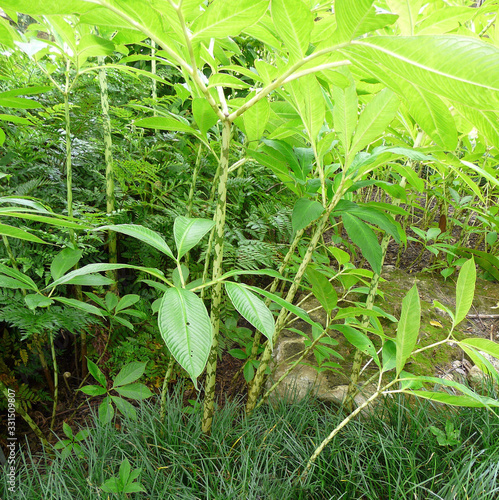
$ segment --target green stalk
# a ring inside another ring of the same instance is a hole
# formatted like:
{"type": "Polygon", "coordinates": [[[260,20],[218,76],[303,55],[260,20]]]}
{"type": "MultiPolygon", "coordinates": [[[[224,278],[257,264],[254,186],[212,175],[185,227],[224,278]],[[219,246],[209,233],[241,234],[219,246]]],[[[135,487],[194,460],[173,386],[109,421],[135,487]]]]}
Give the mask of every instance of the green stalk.
{"type": "MultiPolygon", "coordinates": [[[[343,189],[345,178],[343,177],[340,185],[326,211],[321,218],[315,229],[305,255],[285,299],[287,302],[292,303],[300,285],[300,283],[311,260],[316,247],[321,238],[329,219],[331,213],[343,195],[343,189]]],[[[262,389],[266,370],[272,356],[274,342],[275,342],[286,323],[288,312],[286,308],[282,308],[276,321],[275,332],[273,342],[268,341],[266,347],[261,357],[259,366],[252,385],[249,391],[246,409],[248,415],[254,410],[259,395],[262,389]]]]}
{"type": "MultiPolygon", "coordinates": [[[[212,276],[214,280],[219,279],[222,274],[223,253],[226,210],[227,185],[229,162],[229,153],[232,123],[225,119],[223,122],[221,151],[220,162],[220,176],[218,184],[218,199],[215,217],[214,240],[214,245],[215,255],[213,265],[213,272],[212,276]]],[[[214,410],[215,384],[217,361],[218,339],[220,320],[220,309],[222,298],[222,283],[218,282],[213,288],[211,306],[211,318],[213,339],[206,369],[206,374],[204,408],[204,412],[202,424],[202,429],[204,433],[210,433],[214,410]]]]}
{"type": "MultiPolygon", "coordinates": [[[[70,113],[69,106],[69,94],[67,90],[63,94],[64,98],[65,112],[66,136],[66,176],[67,198],[68,217],[73,217],[72,181],[72,170],[71,147],[70,113]]],[[[70,228],[69,230],[70,240],[74,247],[76,244],[74,229],[70,228]]],[[[69,89],[69,68],[66,74],[66,89],[69,89]]]]}
{"type": "MultiPolygon", "coordinates": [[[[103,127],[104,151],[106,170],[106,212],[108,216],[112,215],[115,209],[115,197],[114,170],[112,150],[112,144],[111,123],[109,113],[109,106],[107,76],[105,68],[104,70],[105,60],[104,56],[100,56],[97,61],[102,68],[98,71],[103,127]]],[[[118,263],[117,252],[117,236],[115,231],[108,231],[108,247],[109,263],[118,263]]],[[[114,282],[110,290],[117,294],[117,285],[118,277],[117,270],[109,271],[109,276],[114,282]]]]}
{"type": "Polygon", "coordinates": [[[53,333],[51,332],[47,335],[49,335],[49,339],[50,345],[53,364],[54,381],[53,402],[53,406],[51,420],[50,429],[53,430],[55,422],[56,413],[58,402],[58,368],[55,349],[54,342],[53,333]]]}
{"type": "Polygon", "coordinates": [[[189,193],[188,197],[187,210],[186,217],[191,217],[192,213],[192,209],[197,179],[201,166],[201,161],[202,143],[200,143],[198,149],[198,153],[196,159],[195,165],[193,171],[191,184],[189,193]]]}
{"type": "MultiPolygon", "coordinates": [[[[349,386],[344,400],[344,404],[348,412],[353,411],[354,398],[358,391],[357,385],[360,374],[363,358],[363,353],[358,349],[356,349],[352,366],[349,386]]],[[[366,310],[372,310],[378,288],[381,272],[379,273],[374,273],[370,285],[369,292],[367,297],[365,306],[366,310]]],[[[385,234],[381,242],[382,256],[382,260],[381,264],[382,266],[386,256],[387,248],[391,238],[390,234],[385,234]]],[[[360,326],[361,331],[366,332],[370,322],[370,318],[363,314],[360,326]]]]}

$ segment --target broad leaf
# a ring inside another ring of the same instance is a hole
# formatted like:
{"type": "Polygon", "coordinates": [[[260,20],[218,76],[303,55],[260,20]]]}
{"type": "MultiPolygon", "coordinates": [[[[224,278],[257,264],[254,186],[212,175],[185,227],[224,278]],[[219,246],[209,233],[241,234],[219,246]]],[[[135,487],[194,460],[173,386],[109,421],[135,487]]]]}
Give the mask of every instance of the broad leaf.
{"type": "Polygon", "coordinates": [[[387,70],[395,73],[410,82],[426,90],[475,108],[488,111],[499,110],[499,48],[493,45],[473,38],[442,35],[441,36],[413,37],[375,36],[353,41],[350,46],[338,50],[357,65],[366,70],[376,78],[383,82],[387,70]]]}
{"type": "Polygon", "coordinates": [[[459,324],[467,315],[472,304],[474,295],[476,278],[476,271],[474,259],[472,258],[464,263],[459,274],[456,287],[456,312],[454,325],[459,324]]]}
{"type": "Polygon", "coordinates": [[[159,130],[163,130],[175,132],[183,132],[192,134],[201,139],[204,138],[197,130],[190,126],[182,122],[171,117],[151,117],[140,119],[135,121],[134,124],[139,127],[149,128],[159,130]]]}
{"type": "Polygon", "coordinates": [[[51,305],[54,301],[49,298],[39,294],[30,294],[25,296],[25,300],[26,304],[29,308],[33,310],[39,307],[47,307],[51,305]]]}
{"type": "Polygon", "coordinates": [[[0,264],[0,273],[10,277],[26,285],[22,288],[30,289],[34,291],[38,290],[37,286],[33,280],[30,277],[16,269],[8,267],[3,264],[0,264]]]}
{"type": "Polygon", "coordinates": [[[421,311],[420,301],[418,291],[415,284],[406,295],[402,301],[402,305],[401,316],[397,327],[396,344],[397,348],[396,355],[396,371],[398,375],[403,369],[407,360],[412,353],[417,342],[420,327],[421,311]]]}
{"type": "Polygon", "coordinates": [[[122,224],[120,225],[113,225],[103,226],[95,229],[95,231],[99,231],[110,230],[131,236],[139,240],[152,246],[173,259],[176,259],[168,245],[160,234],[145,227],[140,225],[128,224],[122,224]]]}
{"type": "Polygon", "coordinates": [[[263,98],[245,112],[243,116],[244,126],[248,142],[258,141],[263,135],[270,117],[270,105],[267,99],[263,98]]]}
{"type": "Polygon", "coordinates": [[[376,350],[373,343],[369,338],[369,337],[355,328],[349,325],[333,325],[332,328],[342,333],[345,337],[347,341],[362,352],[372,357],[377,365],[381,367],[381,364],[376,350]]]}
{"type": "Polygon", "coordinates": [[[499,360],[499,344],[491,340],[480,338],[469,338],[471,339],[466,339],[459,342],[459,344],[462,344],[484,352],[492,356],[493,356],[499,360]]]}
{"type": "Polygon", "coordinates": [[[212,326],[204,302],[196,295],[190,291],[178,288],[170,288],[163,296],[158,315],[158,321],[160,332],[170,352],[181,366],[189,373],[195,386],[197,387],[197,378],[203,371],[207,362],[212,343],[212,326]]]}
{"type": "Polygon", "coordinates": [[[74,267],[79,261],[82,255],[82,250],[75,249],[71,248],[65,248],[54,257],[51,264],[50,269],[51,275],[54,280],[58,279],[66,272],[70,269],[74,267]]]}
{"type": "Polygon", "coordinates": [[[228,295],[232,303],[238,312],[250,323],[258,330],[264,334],[267,338],[271,340],[274,334],[275,326],[273,315],[263,301],[245,287],[233,282],[226,282],[225,287],[228,295]]]}
{"type": "Polygon", "coordinates": [[[101,386],[105,388],[107,387],[107,383],[106,378],[102,372],[96,364],[92,361],[88,359],[87,360],[87,364],[88,370],[90,373],[94,378],[101,386]]]}
{"type": "Polygon", "coordinates": [[[257,22],[265,13],[268,8],[269,0],[239,0],[235,2],[232,0],[213,0],[204,13],[196,19],[192,26],[193,34],[192,36],[193,40],[206,40],[212,38],[221,38],[229,36],[237,36],[244,29],[257,22]]]}
{"type": "Polygon", "coordinates": [[[218,121],[218,117],[209,103],[205,98],[194,98],[192,104],[192,112],[197,125],[203,135],[206,135],[209,129],[215,125],[218,121]]]}
{"type": "Polygon", "coordinates": [[[122,414],[135,421],[137,420],[137,413],[135,407],[130,403],[121,397],[111,396],[112,401],[113,401],[117,408],[122,414]]]}
{"type": "Polygon", "coordinates": [[[213,221],[205,219],[192,219],[181,216],[175,218],[173,231],[179,259],[192,248],[211,230],[214,225],[213,221]]]}
{"type": "Polygon", "coordinates": [[[364,109],[361,114],[356,128],[351,147],[351,153],[352,155],[360,151],[372,142],[378,139],[384,132],[395,116],[399,105],[399,99],[393,92],[388,89],[384,89],[378,94],[374,98],[364,109]]]}
{"type": "Polygon", "coordinates": [[[336,86],[333,89],[333,95],[334,105],[333,112],[334,128],[338,135],[346,153],[349,151],[353,132],[357,123],[358,115],[358,100],[355,86],[352,81],[352,84],[345,88],[341,88],[336,86]]]}
{"type": "Polygon", "coordinates": [[[123,397],[124,397],[136,400],[142,400],[152,396],[152,393],[148,387],[143,384],[139,383],[133,383],[135,384],[130,384],[123,386],[113,388],[123,397]]]}
{"type": "Polygon", "coordinates": [[[291,59],[298,60],[303,58],[309,46],[311,33],[314,25],[313,16],[310,10],[302,0],[272,0],[271,5],[271,13],[275,28],[280,37],[283,41],[286,48],[289,52],[291,59]]]}
{"type": "Polygon", "coordinates": [[[357,0],[353,2],[349,0],[336,0],[334,5],[337,24],[337,31],[335,34],[336,41],[343,42],[351,39],[366,32],[362,29],[359,29],[370,13],[373,0],[357,0]]]}
{"type": "Polygon", "coordinates": [[[99,316],[104,316],[102,310],[91,304],[75,299],[71,298],[59,297],[53,297],[53,300],[57,301],[69,306],[83,311],[92,314],[99,316]]]}
{"type": "Polygon", "coordinates": [[[317,300],[319,301],[326,312],[330,314],[337,304],[338,297],[335,289],[326,276],[312,268],[308,267],[306,273],[307,277],[312,285],[312,292],[317,300]]]}
{"type": "Polygon", "coordinates": [[[127,294],[120,299],[119,302],[115,308],[115,314],[122,310],[129,308],[140,300],[140,296],[135,294],[127,294]]]}
{"type": "Polygon", "coordinates": [[[381,272],[382,260],[382,251],[376,235],[372,229],[365,223],[349,213],[343,213],[342,216],[344,227],[348,235],[355,245],[357,245],[375,273],[380,274],[381,272]]]}
{"type": "Polygon", "coordinates": [[[18,228],[4,224],[0,224],[0,235],[2,235],[24,240],[34,242],[34,243],[49,244],[38,237],[18,228]]]}
{"type": "Polygon", "coordinates": [[[321,203],[305,198],[300,198],[295,204],[292,214],[292,227],[294,232],[297,232],[309,226],[314,221],[320,217],[325,210],[321,203]]]}
{"type": "Polygon", "coordinates": [[[114,380],[113,387],[114,388],[135,382],[137,380],[143,375],[147,363],[143,362],[131,362],[123,367],[118,374],[114,380]]]}

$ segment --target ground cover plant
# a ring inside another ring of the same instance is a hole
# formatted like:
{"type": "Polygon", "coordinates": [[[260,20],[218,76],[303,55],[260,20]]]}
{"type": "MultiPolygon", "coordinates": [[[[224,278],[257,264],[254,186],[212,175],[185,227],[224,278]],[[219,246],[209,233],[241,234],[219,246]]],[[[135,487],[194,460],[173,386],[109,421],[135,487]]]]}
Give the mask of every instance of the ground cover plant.
{"type": "MultiPolygon", "coordinates": [[[[56,427],[61,392],[82,406],[82,394],[104,398],[98,406],[101,425],[114,420],[116,410],[129,419],[136,410],[125,398],[140,400],[160,392],[159,420],[167,419],[169,386],[174,377],[190,378],[194,390],[202,390],[202,434],[210,435],[214,424],[218,361],[228,352],[241,361],[248,419],[275,388],[263,394],[274,347],[283,330],[297,317],[313,326],[313,336],[300,360],[313,350],[321,370],[341,370],[331,332],[340,332],[356,351],[344,406],[346,416],[324,432],[307,459],[300,460],[298,481],[305,482],[329,444],[375,399],[399,392],[461,407],[483,407],[494,413],[499,401],[457,382],[410,374],[405,367],[412,354],[449,342],[457,343],[472,361],[497,381],[499,376],[485,354],[498,358],[499,349],[494,339],[456,339],[452,333],[470,311],[477,271],[490,280],[498,280],[497,237],[497,111],[499,107],[496,3],[364,1],[317,4],[300,0],[140,2],[70,0],[61,5],[39,0],[1,0],[0,36],[7,68],[0,103],[5,109],[0,139],[6,152],[1,160],[3,260],[0,264],[0,284],[6,351],[0,388],[5,396],[12,385],[26,397],[16,400],[16,409],[47,449],[49,436],[30,416],[31,405],[50,401],[50,430],[56,427]],[[374,304],[386,256],[399,264],[407,247],[417,250],[411,265],[420,265],[456,281],[456,307],[434,304],[450,317],[451,327],[436,344],[418,346],[420,303],[416,286],[403,299],[400,317],[395,319],[374,304]],[[354,397],[362,387],[360,372],[366,359],[378,367],[374,392],[365,404],[355,407],[354,397]],[[324,311],[326,320],[318,323],[294,303],[298,292],[312,293],[324,311]],[[337,290],[355,290],[366,298],[351,305],[337,290]],[[382,318],[399,322],[395,338],[384,334],[382,318]],[[135,381],[145,372],[150,388],[135,381]],[[84,387],[90,375],[97,383],[84,387]]],[[[123,460],[118,479],[106,481],[102,490],[113,494],[118,487],[139,491],[136,466],[123,460]]],[[[87,437],[58,424],[71,447],[79,453],[87,437]]],[[[449,426],[440,441],[456,439],[449,426]]]]}

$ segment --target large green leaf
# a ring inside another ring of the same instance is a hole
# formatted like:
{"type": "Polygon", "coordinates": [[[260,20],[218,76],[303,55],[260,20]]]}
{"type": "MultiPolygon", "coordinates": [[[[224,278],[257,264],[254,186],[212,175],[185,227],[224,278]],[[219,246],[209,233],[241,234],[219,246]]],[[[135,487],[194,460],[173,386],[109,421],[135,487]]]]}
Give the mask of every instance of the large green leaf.
{"type": "Polygon", "coordinates": [[[462,104],[456,104],[455,107],[459,114],[463,116],[472,124],[477,128],[480,133],[484,135],[491,145],[498,149],[499,149],[499,115],[495,112],[478,110],[462,104]]]}
{"type": "Polygon", "coordinates": [[[351,153],[352,155],[360,151],[372,142],[376,140],[383,134],[387,127],[394,118],[399,105],[399,97],[388,89],[384,89],[374,97],[374,99],[365,107],[360,116],[351,145],[351,153]]]}
{"type": "Polygon", "coordinates": [[[50,268],[52,278],[55,280],[59,278],[66,272],[77,264],[81,257],[83,252],[81,250],[70,248],[65,248],[55,256],[52,261],[50,268]]]}
{"type": "Polygon", "coordinates": [[[352,81],[352,84],[345,88],[341,88],[336,86],[333,89],[333,97],[334,103],[333,114],[334,128],[338,135],[346,153],[349,151],[353,132],[357,123],[358,115],[358,100],[355,86],[352,81]]]}
{"type": "Polygon", "coordinates": [[[325,114],[324,97],[320,86],[315,75],[308,75],[293,81],[286,86],[293,97],[295,105],[309,136],[311,142],[315,142],[318,134],[322,127],[324,122],[325,114]]]}
{"type": "Polygon", "coordinates": [[[415,120],[419,125],[431,138],[434,142],[443,148],[452,151],[456,148],[458,139],[456,127],[452,116],[448,108],[438,96],[413,85],[404,85],[404,96],[408,105],[409,111],[415,120]]]}
{"type": "Polygon", "coordinates": [[[114,51],[114,44],[110,41],[98,36],[94,35],[87,34],[81,38],[77,47],[78,57],[83,58],[111,55],[114,51]]]}
{"type": "Polygon", "coordinates": [[[203,138],[197,130],[190,126],[182,122],[171,117],[151,117],[137,120],[134,122],[136,126],[140,127],[177,132],[183,132],[192,134],[199,138],[203,138]]]}
{"type": "Polygon", "coordinates": [[[114,225],[102,226],[94,230],[99,231],[110,230],[133,237],[152,246],[173,259],[175,258],[170,248],[163,238],[160,234],[141,225],[127,224],[122,224],[118,225],[114,225]]]}
{"type": "Polygon", "coordinates": [[[312,222],[321,216],[325,209],[324,208],[321,203],[305,198],[300,198],[295,204],[292,214],[292,227],[294,232],[297,232],[307,227],[312,222]]]}
{"type": "Polygon", "coordinates": [[[320,303],[326,312],[330,314],[337,304],[338,297],[335,289],[326,276],[311,267],[308,267],[306,273],[308,279],[312,285],[312,292],[315,297],[320,303]]]}
{"type": "Polygon", "coordinates": [[[4,224],[0,224],[0,235],[3,235],[15,238],[33,242],[37,243],[48,244],[48,243],[38,237],[18,228],[4,224]]]}
{"type": "Polygon", "coordinates": [[[179,259],[192,248],[211,230],[214,225],[214,222],[210,220],[197,218],[195,219],[191,219],[181,216],[175,218],[173,231],[179,259]]]}
{"type": "Polygon", "coordinates": [[[282,40],[292,59],[298,60],[303,58],[309,46],[311,33],[314,25],[313,16],[309,8],[304,4],[302,0],[272,0],[271,7],[271,12],[273,21],[276,30],[282,40]]]}
{"type": "Polygon", "coordinates": [[[38,289],[34,281],[30,277],[16,269],[7,266],[3,264],[0,264],[0,273],[10,277],[24,284],[23,288],[32,289],[30,290],[37,291],[38,289]]]}
{"type": "Polygon", "coordinates": [[[396,371],[398,375],[403,369],[407,359],[409,358],[417,342],[419,332],[421,316],[421,309],[418,291],[415,284],[406,295],[402,301],[402,305],[401,316],[397,327],[396,344],[397,348],[396,357],[396,371]]]}
{"type": "MultiPolygon", "coordinates": [[[[245,112],[243,116],[244,126],[248,142],[258,141],[263,135],[270,117],[270,105],[267,99],[263,98],[245,112]]],[[[257,143],[249,146],[256,147],[257,143]]]]}
{"type": "Polygon", "coordinates": [[[209,103],[205,98],[194,98],[192,104],[192,112],[197,125],[203,135],[206,135],[209,129],[215,125],[218,121],[218,117],[209,103]]]}
{"type": "Polygon", "coordinates": [[[456,304],[455,325],[459,324],[467,315],[472,304],[474,295],[476,278],[476,271],[474,259],[472,258],[465,262],[461,268],[458,278],[456,288],[456,304]]]}
{"type": "Polygon", "coordinates": [[[405,36],[414,34],[414,27],[417,21],[419,11],[423,0],[387,0],[388,7],[390,8],[390,11],[399,16],[397,23],[401,31],[401,34],[405,36]]]}
{"type": "Polygon", "coordinates": [[[274,318],[271,312],[262,300],[245,287],[233,282],[226,282],[225,287],[228,295],[232,303],[238,312],[250,323],[258,330],[271,340],[274,334],[275,328],[274,318]]]}
{"type": "Polygon", "coordinates": [[[362,29],[360,29],[371,10],[373,0],[357,0],[353,2],[350,0],[336,0],[334,5],[337,24],[336,41],[343,42],[351,39],[366,32],[362,29]]]}
{"type": "Polygon", "coordinates": [[[97,264],[90,264],[79,269],[72,271],[49,284],[45,289],[53,288],[60,285],[68,283],[77,276],[85,276],[93,273],[109,271],[117,269],[135,269],[147,273],[164,281],[164,274],[157,269],[125,264],[113,264],[99,263],[97,264]]]}
{"type": "Polygon", "coordinates": [[[499,359],[499,344],[491,340],[480,338],[472,338],[468,339],[465,339],[459,342],[459,344],[463,344],[484,352],[499,359]]]}
{"type": "Polygon", "coordinates": [[[280,296],[259,288],[243,284],[240,285],[244,287],[255,292],[264,296],[287,310],[312,326],[322,330],[322,326],[318,323],[314,321],[309,317],[308,313],[299,307],[292,304],[288,302],[280,296]]]}
{"type": "Polygon", "coordinates": [[[341,332],[345,337],[347,341],[362,352],[372,357],[378,366],[380,366],[380,363],[378,355],[373,343],[369,338],[369,337],[352,326],[348,325],[333,325],[332,328],[337,331],[341,332]]]}
{"type": "Polygon", "coordinates": [[[93,305],[76,299],[63,297],[53,297],[53,300],[57,301],[69,306],[83,311],[92,314],[99,316],[104,316],[102,310],[97,307],[93,305]]]}
{"type": "Polygon", "coordinates": [[[193,34],[192,36],[193,40],[204,40],[218,37],[223,38],[229,36],[237,36],[244,29],[257,22],[265,13],[268,8],[269,0],[239,0],[236,2],[232,0],[213,0],[204,13],[196,19],[192,26],[193,34]]]}
{"type": "Polygon", "coordinates": [[[449,35],[413,37],[375,36],[353,41],[350,46],[338,50],[357,65],[383,81],[387,70],[428,91],[475,108],[490,111],[499,110],[499,47],[468,37],[461,37],[449,35]]]}
{"type": "Polygon", "coordinates": [[[345,230],[355,245],[359,247],[363,255],[369,263],[375,273],[380,274],[381,272],[382,258],[382,251],[376,235],[372,229],[365,223],[349,213],[343,213],[342,218],[345,230]]]}
{"type": "Polygon", "coordinates": [[[114,380],[113,387],[114,388],[135,382],[137,380],[143,375],[147,363],[143,362],[131,362],[124,366],[120,371],[114,380]]]}
{"type": "Polygon", "coordinates": [[[163,296],[158,314],[158,321],[160,332],[170,352],[181,366],[189,373],[196,387],[197,383],[196,379],[203,371],[207,362],[212,343],[212,326],[205,306],[202,300],[192,292],[179,288],[170,288],[163,296]]]}
{"type": "Polygon", "coordinates": [[[52,2],[48,2],[45,0],[2,0],[2,8],[8,10],[15,12],[32,15],[49,14],[72,14],[85,12],[96,7],[92,3],[80,0],[59,0],[52,2]]]}

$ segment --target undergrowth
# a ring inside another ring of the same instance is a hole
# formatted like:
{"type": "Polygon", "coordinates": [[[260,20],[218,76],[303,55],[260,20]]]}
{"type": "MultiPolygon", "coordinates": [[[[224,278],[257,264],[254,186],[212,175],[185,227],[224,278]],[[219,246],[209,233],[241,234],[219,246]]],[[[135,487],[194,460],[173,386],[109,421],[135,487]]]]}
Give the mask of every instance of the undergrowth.
{"type": "MultiPolygon", "coordinates": [[[[181,392],[177,390],[169,396],[165,423],[159,423],[155,403],[142,403],[137,422],[125,419],[103,427],[94,414],[89,437],[81,443],[81,459],[73,453],[66,459],[33,453],[28,449],[19,454],[17,468],[17,493],[1,498],[24,499],[96,499],[100,498],[199,499],[443,499],[491,500],[499,496],[499,420],[486,410],[476,409],[453,410],[425,402],[396,398],[386,400],[371,413],[347,426],[321,455],[304,483],[299,482],[300,472],[315,447],[343,417],[339,411],[311,399],[296,403],[279,402],[276,406],[264,406],[248,418],[242,418],[243,408],[240,402],[231,402],[220,408],[210,436],[204,436],[201,429],[201,404],[195,401],[186,409],[183,404],[181,392]],[[142,469],[138,479],[147,493],[106,496],[99,487],[109,478],[117,477],[120,464],[127,458],[134,469],[142,469]],[[449,429],[454,428],[454,444],[440,444],[432,429],[449,429]]],[[[0,490],[6,486],[4,477],[0,490]]]]}

